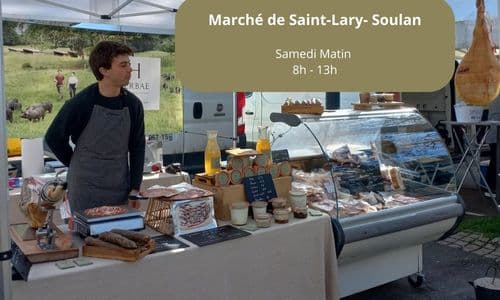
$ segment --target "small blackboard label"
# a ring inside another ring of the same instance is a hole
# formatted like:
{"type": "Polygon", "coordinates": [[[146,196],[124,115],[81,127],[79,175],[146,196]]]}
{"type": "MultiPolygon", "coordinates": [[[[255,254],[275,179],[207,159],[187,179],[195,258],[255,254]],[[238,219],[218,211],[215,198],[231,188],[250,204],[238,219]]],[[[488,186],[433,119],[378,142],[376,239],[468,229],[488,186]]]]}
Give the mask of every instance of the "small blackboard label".
{"type": "Polygon", "coordinates": [[[264,174],[256,176],[249,177],[245,177],[243,180],[244,189],[247,201],[249,202],[258,201],[266,201],[273,198],[277,198],[277,195],[272,177],[270,174],[264,174]]]}
{"type": "Polygon", "coordinates": [[[279,150],[275,150],[271,151],[271,154],[273,163],[279,163],[285,161],[289,161],[290,157],[289,158],[289,153],[287,149],[283,149],[279,150]]]}
{"type": "Polygon", "coordinates": [[[167,235],[159,235],[161,236],[157,236],[150,238],[155,241],[155,248],[153,251],[153,253],[165,251],[168,251],[176,249],[185,248],[190,247],[174,237],[167,235]]]}
{"type": "MultiPolygon", "coordinates": [[[[11,246],[12,256],[11,260],[12,264],[13,267],[22,278],[26,281],[28,280],[28,277],[30,269],[32,265],[32,264],[22,252],[18,246],[12,241],[11,242],[11,246]]],[[[13,273],[13,278],[15,274],[13,273]]]]}

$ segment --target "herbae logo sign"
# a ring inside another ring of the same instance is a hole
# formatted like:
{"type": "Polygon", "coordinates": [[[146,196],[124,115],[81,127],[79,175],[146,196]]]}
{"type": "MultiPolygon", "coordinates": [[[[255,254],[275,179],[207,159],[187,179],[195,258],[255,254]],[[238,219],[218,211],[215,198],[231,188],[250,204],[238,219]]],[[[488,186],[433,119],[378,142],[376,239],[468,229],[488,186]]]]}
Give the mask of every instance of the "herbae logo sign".
{"type": "Polygon", "coordinates": [[[133,70],[127,89],[136,95],[142,102],[145,110],[159,110],[160,106],[160,83],[161,73],[160,66],[161,62],[159,58],[134,57],[130,57],[131,66],[133,70]]]}

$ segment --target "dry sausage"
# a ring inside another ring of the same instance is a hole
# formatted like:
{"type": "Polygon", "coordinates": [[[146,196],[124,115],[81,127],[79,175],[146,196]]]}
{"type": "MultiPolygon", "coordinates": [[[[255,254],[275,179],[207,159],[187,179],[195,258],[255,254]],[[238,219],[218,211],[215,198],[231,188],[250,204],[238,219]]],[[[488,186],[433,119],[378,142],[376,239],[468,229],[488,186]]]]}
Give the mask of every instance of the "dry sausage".
{"type": "Polygon", "coordinates": [[[123,248],[119,246],[112,243],[107,242],[96,238],[90,237],[86,237],[84,241],[85,241],[85,244],[91,246],[102,247],[112,249],[123,249],[123,248]]]}
{"type": "Polygon", "coordinates": [[[117,229],[112,229],[111,232],[118,234],[127,238],[141,245],[147,244],[150,240],[151,239],[148,235],[134,231],[117,229]]]}
{"type": "Polygon", "coordinates": [[[100,239],[104,241],[109,242],[127,249],[136,249],[138,248],[137,244],[133,241],[119,234],[111,232],[105,232],[99,235],[99,239],[100,239]]]}

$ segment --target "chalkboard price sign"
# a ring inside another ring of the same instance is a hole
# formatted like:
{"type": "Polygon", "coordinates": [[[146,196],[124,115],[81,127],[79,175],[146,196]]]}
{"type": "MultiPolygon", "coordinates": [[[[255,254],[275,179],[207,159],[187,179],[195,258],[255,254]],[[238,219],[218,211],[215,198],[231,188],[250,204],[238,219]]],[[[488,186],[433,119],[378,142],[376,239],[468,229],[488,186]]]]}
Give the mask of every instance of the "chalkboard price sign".
{"type": "Polygon", "coordinates": [[[239,229],[234,227],[230,225],[225,225],[223,226],[214,228],[196,232],[181,235],[181,237],[201,247],[213,244],[246,236],[251,235],[250,233],[239,229]]]}
{"type": "Polygon", "coordinates": [[[247,177],[243,179],[244,190],[248,202],[259,201],[266,201],[273,198],[277,198],[277,195],[272,177],[269,173],[261,175],[251,177],[247,177]]]}
{"type": "MultiPolygon", "coordinates": [[[[12,264],[13,267],[22,278],[26,281],[27,281],[29,272],[32,265],[32,264],[22,252],[18,246],[13,242],[11,240],[11,246],[12,256],[11,260],[12,264]]],[[[13,272],[13,276],[14,278],[14,274],[13,272]]]]}
{"type": "Polygon", "coordinates": [[[290,159],[288,150],[286,149],[282,149],[280,150],[275,150],[271,151],[271,154],[273,163],[279,163],[284,161],[288,161],[290,159]]]}

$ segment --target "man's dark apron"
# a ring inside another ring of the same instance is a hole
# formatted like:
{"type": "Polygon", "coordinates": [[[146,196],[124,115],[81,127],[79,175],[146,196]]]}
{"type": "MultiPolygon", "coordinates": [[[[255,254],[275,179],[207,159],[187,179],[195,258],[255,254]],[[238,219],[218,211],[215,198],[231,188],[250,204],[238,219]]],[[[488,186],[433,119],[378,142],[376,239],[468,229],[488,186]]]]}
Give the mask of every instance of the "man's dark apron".
{"type": "Polygon", "coordinates": [[[72,212],[105,205],[117,205],[126,204],[129,186],[128,147],[130,128],[130,116],[127,106],[121,110],[111,110],[95,104],[90,119],[78,140],[70,163],[68,175],[68,197],[72,212]]]}

